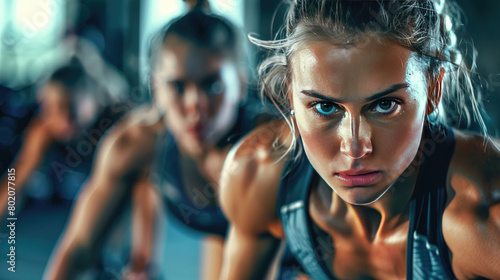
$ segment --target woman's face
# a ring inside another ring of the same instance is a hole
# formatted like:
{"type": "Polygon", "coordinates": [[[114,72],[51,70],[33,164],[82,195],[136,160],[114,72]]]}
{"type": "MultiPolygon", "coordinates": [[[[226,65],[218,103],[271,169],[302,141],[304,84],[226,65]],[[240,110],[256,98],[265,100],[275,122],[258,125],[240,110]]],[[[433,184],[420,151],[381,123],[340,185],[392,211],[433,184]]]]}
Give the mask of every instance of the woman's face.
{"type": "Polygon", "coordinates": [[[70,120],[69,107],[69,102],[65,88],[60,84],[56,82],[49,82],[42,88],[40,93],[41,99],[41,118],[47,130],[56,141],[69,141],[74,137],[75,131],[74,122],[70,120]]]}
{"type": "Polygon", "coordinates": [[[311,42],[291,56],[291,85],[290,98],[296,121],[307,157],[315,169],[327,184],[345,201],[352,204],[367,204],[375,201],[383,195],[412,162],[415,157],[421,140],[426,110],[427,88],[424,74],[416,57],[408,50],[394,43],[384,40],[370,40],[361,46],[343,47],[336,46],[328,42],[311,42]]]}
{"type": "Polygon", "coordinates": [[[204,145],[215,144],[232,126],[236,118],[237,106],[240,94],[240,84],[238,74],[234,63],[228,59],[215,55],[202,47],[198,47],[172,35],[167,38],[159,55],[157,68],[154,75],[153,90],[156,104],[165,110],[167,118],[167,126],[178,142],[182,143],[184,147],[194,152],[204,145]]]}

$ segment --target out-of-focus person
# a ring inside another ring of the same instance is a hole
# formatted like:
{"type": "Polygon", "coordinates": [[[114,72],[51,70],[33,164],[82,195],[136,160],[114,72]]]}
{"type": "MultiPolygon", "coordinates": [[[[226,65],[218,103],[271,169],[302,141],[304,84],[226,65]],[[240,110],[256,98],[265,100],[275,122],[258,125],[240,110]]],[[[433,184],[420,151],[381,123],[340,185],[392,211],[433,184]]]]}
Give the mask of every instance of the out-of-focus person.
{"type": "Polygon", "coordinates": [[[126,203],[132,202],[133,212],[133,243],[130,264],[122,277],[129,279],[161,279],[161,273],[154,267],[152,258],[154,225],[159,206],[164,203],[170,215],[188,227],[205,234],[202,279],[219,279],[224,239],[229,225],[217,203],[218,183],[223,162],[232,144],[253,128],[258,117],[248,112],[242,98],[245,87],[241,67],[238,34],[232,25],[223,18],[206,13],[203,5],[194,5],[193,10],[167,24],[153,41],[151,55],[151,86],[153,104],[134,111],[108,134],[100,146],[91,176],[76,204],[69,224],[46,270],[45,279],[71,279],[93,264],[98,250],[109,230],[109,224],[116,219],[126,203]]]}
{"type": "Polygon", "coordinates": [[[19,151],[1,179],[0,204],[0,212],[3,216],[8,209],[8,200],[17,199],[16,205],[18,212],[24,192],[31,175],[40,167],[51,151],[56,151],[63,146],[67,148],[62,154],[68,156],[70,151],[76,154],[74,162],[61,163],[54,161],[46,163],[47,168],[54,171],[61,181],[64,174],[70,168],[67,164],[73,167],[78,167],[72,163],[81,163],[84,157],[90,154],[100,135],[94,133],[91,137],[91,141],[87,141],[82,155],[78,153],[73,141],[80,139],[87,132],[91,131],[97,122],[99,115],[103,113],[109,98],[97,80],[90,76],[78,59],[74,58],[71,62],[56,69],[38,89],[37,94],[39,106],[37,111],[28,124],[23,133],[23,142],[19,151]],[[9,181],[11,187],[15,187],[16,197],[8,196],[8,189],[9,181]],[[57,144],[61,147],[54,148],[57,144]],[[8,176],[9,173],[16,176],[8,176]]]}

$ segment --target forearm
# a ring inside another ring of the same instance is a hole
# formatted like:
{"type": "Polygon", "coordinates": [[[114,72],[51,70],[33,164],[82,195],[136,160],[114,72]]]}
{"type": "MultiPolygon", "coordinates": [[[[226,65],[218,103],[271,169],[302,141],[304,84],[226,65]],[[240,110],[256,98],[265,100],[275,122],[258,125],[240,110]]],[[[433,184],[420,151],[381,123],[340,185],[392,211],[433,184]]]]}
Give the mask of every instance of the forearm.
{"type": "Polygon", "coordinates": [[[23,197],[24,189],[25,185],[33,171],[37,168],[41,159],[41,155],[37,154],[32,155],[30,159],[25,159],[26,155],[21,154],[17,160],[14,163],[0,179],[0,218],[7,212],[9,192],[11,190],[11,194],[15,194],[13,199],[14,199],[16,203],[17,209],[19,209],[23,197]]]}
{"type": "Polygon", "coordinates": [[[71,279],[71,276],[87,268],[91,265],[101,243],[111,223],[112,223],[125,199],[126,189],[123,185],[118,183],[112,184],[107,181],[95,183],[91,179],[78,197],[78,200],[71,216],[69,224],[64,233],[64,237],[54,252],[50,262],[49,262],[45,279],[71,279]]]}
{"type": "Polygon", "coordinates": [[[89,267],[92,263],[91,253],[89,248],[84,244],[78,244],[78,242],[69,236],[66,236],[62,243],[58,246],[57,250],[52,257],[46,269],[43,279],[45,280],[68,279],[73,279],[80,272],[89,267]]]}
{"type": "Polygon", "coordinates": [[[279,246],[279,240],[268,234],[255,235],[242,233],[232,227],[230,231],[229,237],[225,247],[221,279],[226,280],[257,279],[264,279],[272,263],[275,254],[279,246]]]}
{"type": "Polygon", "coordinates": [[[2,217],[7,209],[8,201],[8,186],[15,188],[16,204],[19,208],[23,194],[23,190],[30,176],[40,163],[45,155],[48,148],[53,141],[46,131],[42,126],[33,125],[26,131],[24,143],[14,161],[8,168],[7,173],[2,175],[0,178],[0,217],[2,217]],[[10,181],[12,184],[8,185],[10,181]]]}
{"type": "Polygon", "coordinates": [[[147,180],[139,182],[134,186],[132,202],[133,214],[133,233],[132,242],[131,261],[129,265],[132,271],[143,271],[150,264],[153,251],[155,236],[155,222],[161,209],[161,204],[158,200],[158,195],[153,185],[147,180]]]}
{"type": "Polygon", "coordinates": [[[93,244],[89,241],[91,228],[87,228],[87,224],[83,223],[82,218],[89,214],[89,210],[88,206],[91,198],[91,191],[90,186],[85,186],[76,203],[76,205],[70,218],[68,228],[64,231],[62,240],[57,245],[50,259],[45,272],[44,279],[48,280],[57,279],[69,279],[74,276],[77,272],[84,269],[90,265],[90,259],[92,248],[93,244]]]}

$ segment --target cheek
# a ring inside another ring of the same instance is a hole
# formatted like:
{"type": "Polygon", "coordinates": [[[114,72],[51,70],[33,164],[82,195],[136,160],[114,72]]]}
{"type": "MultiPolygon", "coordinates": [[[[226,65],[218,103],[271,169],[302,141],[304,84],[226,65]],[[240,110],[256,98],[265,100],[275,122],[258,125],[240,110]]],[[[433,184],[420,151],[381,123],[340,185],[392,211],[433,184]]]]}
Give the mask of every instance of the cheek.
{"type": "Polygon", "coordinates": [[[169,130],[176,135],[180,133],[184,125],[183,122],[182,105],[182,99],[175,96],[175,93],[170,92],[167,88],[161,86],[156,88],[156,90],[154,93],[155,101],[156,105],[160,107],[165,113],[166,119],[166,124],[169,130]]]}
{"type": "Polygon", "coordinates": [[[339,144],[334,138],[330,136],[317,133],[312,134],[305,134],[302,137],[302,143],[306,154],[308,158],[312,165],[313,165],[320,175],[326,175],[330,173],[330,168],[333,162],[335,162],[339,151],[339,144]]]}
{"type": "Polygon", "coordinates": [[[328,122],[324,123],[320,122],[314,115],[306,113],[306,111],[300,108],[297,108],[296,116],[297,128],[300,134],[305,152],[312,165],[313,165],[320,174],[321,170],[328,167],[332,161],[335,161],[335,159],[340,152],[340,142],[336,136],[336,130],[334,124],[328,122]]]}
{"type": "Polygon", "coordinates": [[[159,86],[161,87],[158,87],[155,93],[155,101],[157,105],[161,108],[168,114],[179,114],[181,113],[182,105],[182,97],[178,97],[176,93],[172,92],[168,87],[164,86],[159,86]]]}
{"type": "Polygon", "coordinates": [[[405,117],[387,127],[379,128],[375,130],[373,139],[374,155],[378,164],[385,167],[388,171],[392,173],[392,177],[398,176],[411,164],[417,153],[421,141],[424,122],[425,110],[420,106],[415,106],[414,110],[410,110],[405,117]]]}
{"type": "Polygon", "coordinates": [[[215,116],[219,110],[220,110],[224,100],[224,94],[221,94],[216,96],[210,97],[207,98],[209,106],[209,112],[208,112],[210,117],[215,117],[215,116]]]}
{"type": "Polygon", "coordinates": [[[166,110],[166,105],[168,104],[166,96],[166,91],[164,87],[163,86],[159,86],[157,85],[154,90],[153,93],[153,98],[156,105],[165,110],[166,110]]]}
{"type": "Polygon", "coordinates": [[[64,123],[66,119],[70,118],[69,117],[68,107],[69,105],[65,103],[61,102],[59,102],[50,105],[50,111],[48,115],[57,122],[64,123]]]}
{"type": "Polygon", "coordinates": [[[406,168],[411,163],[417,152],[420,142],[422,134],[423,122],[418,122],[416,121],[412,123],[402,123],[393,127],[392,129],[382,130],[378,132],[374,140],[374,155],[379,158],[381,164],[386,164],[387,169],[392,169],[399,172],[406,168]]]}

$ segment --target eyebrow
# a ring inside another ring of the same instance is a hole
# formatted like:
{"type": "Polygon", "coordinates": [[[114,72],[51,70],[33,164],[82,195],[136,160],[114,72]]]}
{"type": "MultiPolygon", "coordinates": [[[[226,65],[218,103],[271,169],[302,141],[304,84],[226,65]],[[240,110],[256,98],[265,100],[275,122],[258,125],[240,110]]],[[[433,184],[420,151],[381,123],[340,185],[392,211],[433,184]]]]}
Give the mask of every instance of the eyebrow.
{"type": "Polygon", "coordinates": [[[213,82],[214,81],[220,80],[222,75],[220,71],[218,71],[216,72],[208,75],[201,79],[200,81],[202,84],[209,83],[213,82]]]}
{"type": "MultiPolygon", "coordinates": [[[[215,71],[217,72],[213,73],[207,75],[203,77],[198,81],[196,81],[197,83],[204,84],[212,82],[218,80],[220,80],[222,75],[221,75],[220,71],[215,71]]],[[[180,83],[184,84],[188,81],[190,81],[191,80],[184,78],[186,77],[182,77],[180,78],[175,78],[171,80],[167,79],[165,79],[167,83],[180,83]]]]}
{"type": "MultiPolygon", "coordinates": [[[[384,90],[380,92],[374,94],[366,98],[365,101],[371,101],[375,100],[392,93],[404,88],[408,88],[410,84],[404,83],[398,83],[400,84],[395,84],[384,90]]],[[[339,99],[328,97],[317,92],[313,90],[303,90],[300,92],[308,96],[324,100],[335,103],[344,103],[339,99]]]]}

